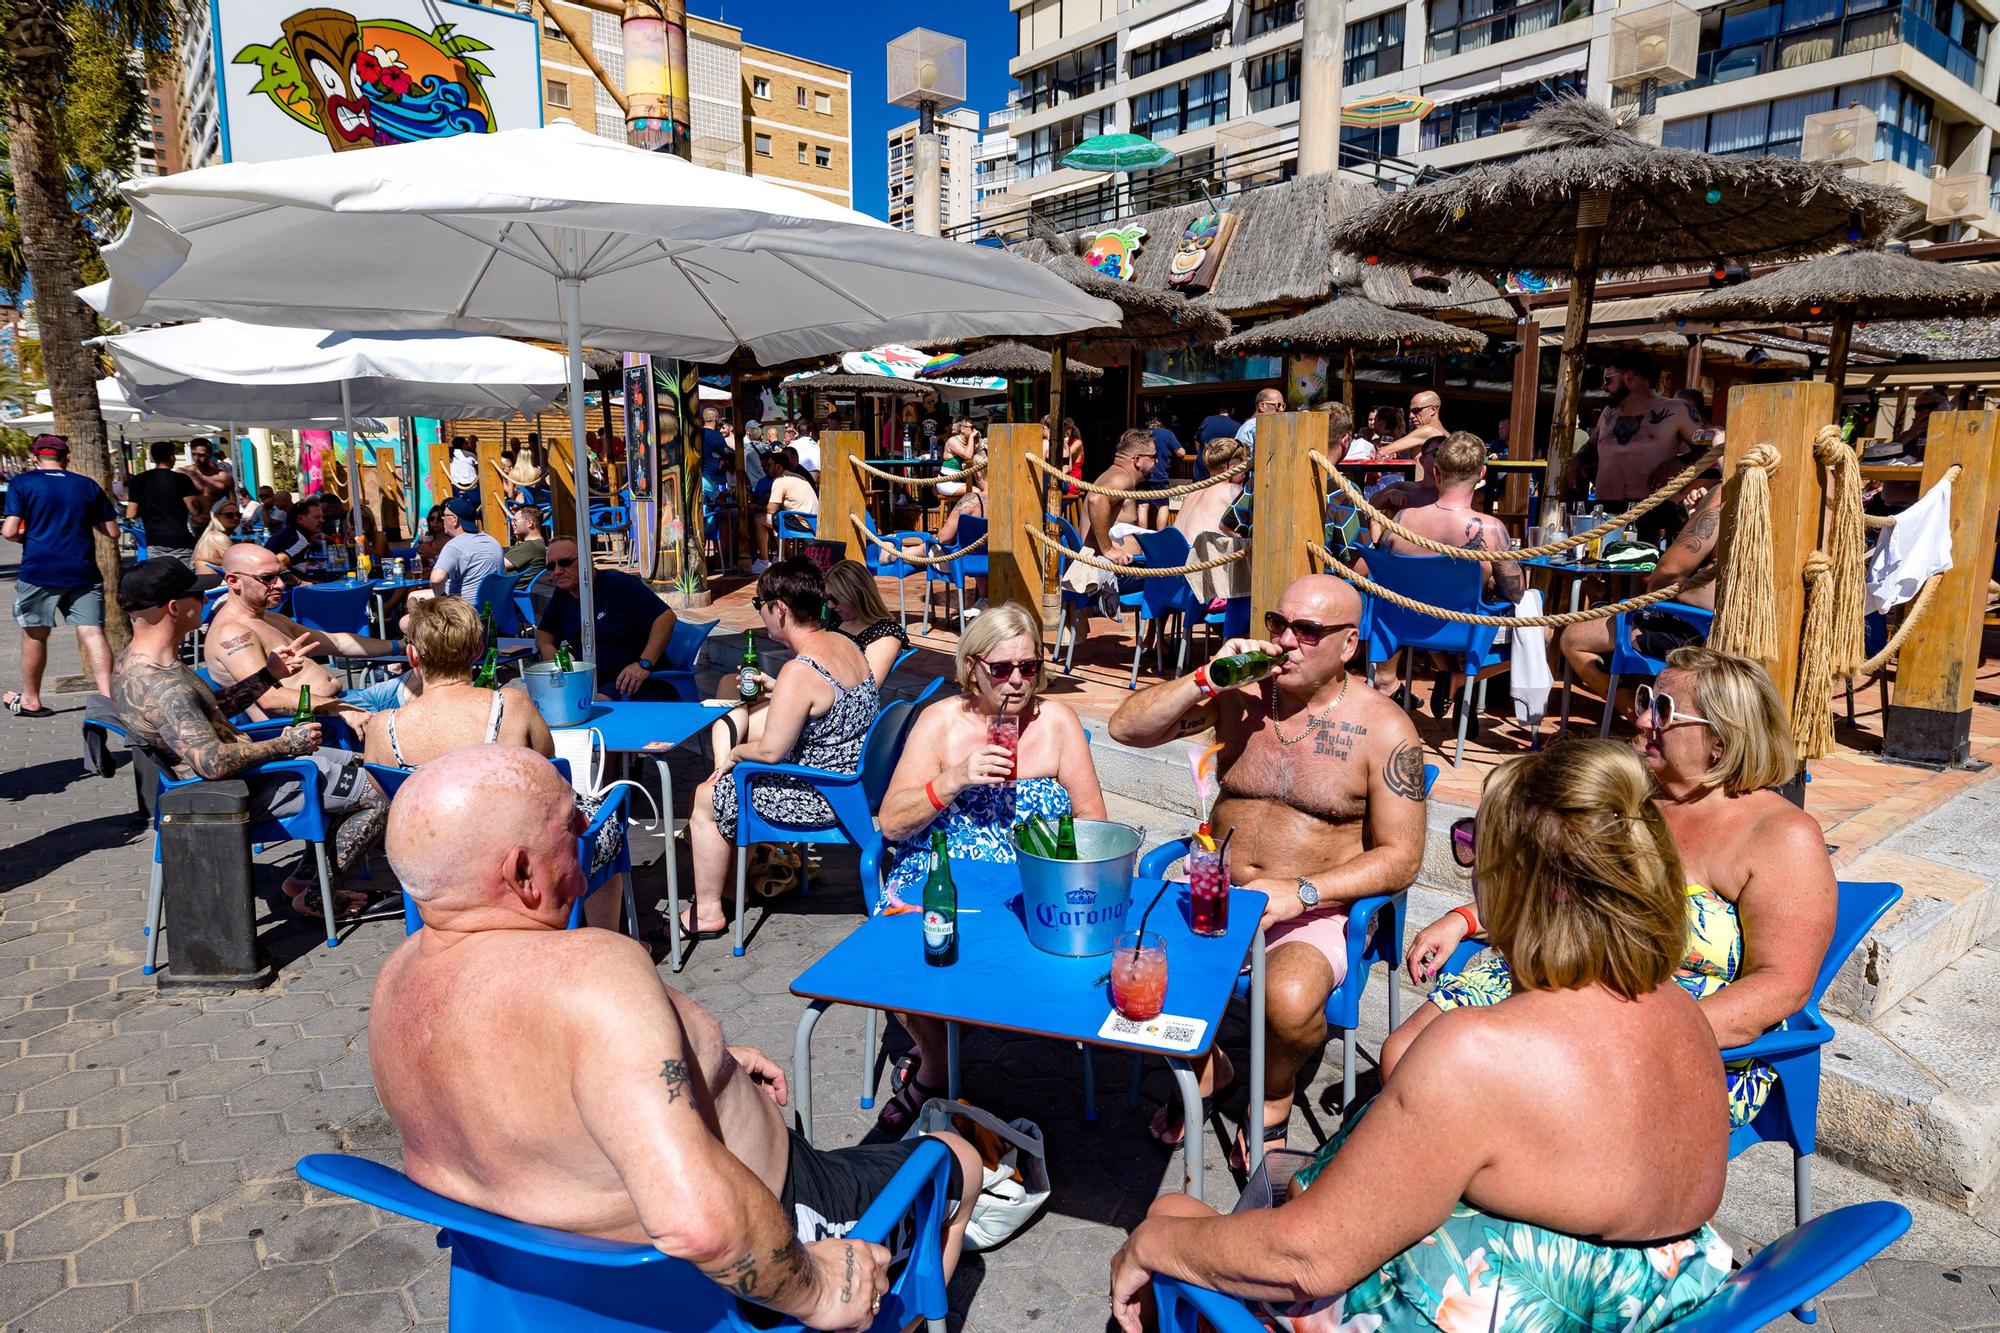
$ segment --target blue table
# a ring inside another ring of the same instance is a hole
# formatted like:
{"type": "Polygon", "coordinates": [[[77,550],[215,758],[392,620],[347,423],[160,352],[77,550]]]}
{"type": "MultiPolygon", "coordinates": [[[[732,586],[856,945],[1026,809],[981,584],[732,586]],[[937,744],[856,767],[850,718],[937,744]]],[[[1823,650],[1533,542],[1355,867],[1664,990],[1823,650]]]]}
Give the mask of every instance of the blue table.
{"type": "MultiPolygon", "coordinates": [[[[1599,561],[1586,560],[1574,562],[1550,557],[1539,557],[1518,562],[1524,567],[1572,575],[1568,608],[1571,612],[1579,610],[1584,576],[1619,577],[1645,576],[1653,572],[1652,568],[1638,568],[1628,564],[1609,564],[1599,561]]],[[[1561,719],[1558,732],[1559,737],[1567,735],[1573,684],[1573,675],[1568,659],[1564,656],[1561,701],[1561,719]]],[[[1606,700],[1606,710],[1613,708],[1613,701],[1606,700]]]]}
{"type": "MultiPolygon", "coordinates": [[[[673,971],[681,971],[686,961],[682,948],[677,858],[673,842],[680,826],[675,816],[669,773],[664,759],[669,751],[702,734],[728,709],[697,703],[616,700],[592,702],[588,717],[572,726],[596,728],[608,753],[654,757],[659,781],[659,830],[663,839],[664,862],[669,895],[668,928],[673,971]]],[[[636,918],[629,923],[635,939],[638,934],[636,918]]]]}
{"type": "MultiPolygon", "coordinates": [[[[1184,1055],[1099,1035],[1112,1006],[1108,981],[1112,956],[1066,958],[1044,953],[1030,942],[1018,913],[1018,881],[1014,867],[953,859],[960,904],[958,963],[946,969],[924,964],[920,912],[873,916],[792,982],[791,992],[809,1001],[798,1027],[792,1088],[801,1134],[812,1139],[811,1035],[822,1013],[833,1003],[922,1015],[947,1022],[949,1038],[948,1096],[958,1097],[960,1023],[1165,1057],[1180,1089],[1187,1128],[1183,1154],[1187,1191],[1199,1198],[1203,1191],[1201,1096],[1187,1057],[1206,1054],[1216,1041],[1224,1013],[1246,960],[1251,967],[1249,1087],[1261,1109],[1264,1074],[1265,942],[1261,924],[1266,895],[1240,887],[1231,891],[1229,934],[1214,939],[1194,935],[1187,925],[1185,886],[1177,885],[1160,901],[1147,926],[1166,941],[1169,981],[1164,1013],[1207,1021],[1202,1048],[1184,1055]]],[[[1134,879],[1132,924],[1160,886],[1159,880],[1134,879]]],[[[1263,1158],[1261,1135],[1248,1133],[1252,1171],[1263,1158]]]]}

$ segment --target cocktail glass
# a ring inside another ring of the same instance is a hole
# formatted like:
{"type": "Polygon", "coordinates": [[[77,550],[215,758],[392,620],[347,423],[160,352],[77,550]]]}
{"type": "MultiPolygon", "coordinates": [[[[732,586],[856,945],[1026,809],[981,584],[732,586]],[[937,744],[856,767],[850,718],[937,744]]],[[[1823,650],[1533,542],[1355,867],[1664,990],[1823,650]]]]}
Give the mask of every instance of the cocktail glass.
{"type": "Polygon", "coordinates": [[[1009,757],[1009,780],[1013,778],[1018,766],[1018,748],[1020,732],[1020,719],[1018,715],[999,714],[989,718],[987,726],[987,742],[1005,750],[1009,757]]]}
{"type": "Polygon", "coordinates": [[[1195,934],[1205,936],[1221,936],[1227,934],[1229,882],[1225,860],[1220,850],[1207,850],[1197,846],[1190,849],[1187,856],[1190,891],[1190,927],[1195,934]]]}
{"type": "Polygon", "coordinates": [[[1111,976],[1113,1005],[1123,1017],[1135,1021],[1146,1021],[1158,1016],[1163,1010],[1168,978],[1167,958],[1163,938],[1155,932],[1130,931],[1119,934],[1114,944],[1111,976]]]}

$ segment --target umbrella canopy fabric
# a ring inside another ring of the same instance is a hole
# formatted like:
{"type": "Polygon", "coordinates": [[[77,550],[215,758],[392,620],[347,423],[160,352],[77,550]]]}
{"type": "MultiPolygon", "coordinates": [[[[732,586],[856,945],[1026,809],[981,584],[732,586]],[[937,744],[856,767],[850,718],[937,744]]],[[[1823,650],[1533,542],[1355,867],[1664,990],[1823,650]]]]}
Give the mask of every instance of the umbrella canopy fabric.
{"type": "Polygon", "coordinates": [[[1061,159],[1062,167],[1099,172],[1112,173],[1156,168],[1173,162],[1177,154],[1146,137],[1132,133],[1118,132],[1094,135],[1078,144],[1061,159]]]}
{"type": "MultiPolygon", "coordinates": [[[[223,433],[218,427],[161,419],[148,419],[133,415],[114,415],[107,412],[105,416],[107,427],[113,436],[129,443],[147,443],[165,440],[180,440],[219,436],[223,433]]],[[[0,426],[6,426],[29,434],[52,433],[57,431],[53,412],[41,412],[0,422],[0,426]]]]}
{"type": "Polygon", "coordinates": [[[1789,259],[1879,237],[1910,210],[1909,200],[1896,190],[1852,179],[1830,164],[1757,156],[1725,156],[1658,146],[1639,139],[1604,109],[1573,96],[1540,109],[1526,124],[1531,151],[1509,162],[1476,168],[1388,195],[1335,224],[1332,244],[1362,258],[1480,275],[1519,269],[1567,274],[1574,266],[1580,204],[1602,201],[1608,207],[1595,260],[1598,271],[1628,273],[1675,265],[1700,267],[1724,259],[1789,259]]]}
{"type": "Polygon", "coordinates": [[[172,416],[252,422],[275,416],[340,417],[346,412],[376,416],[493,417],[540,413],[567,388],[567,367],[561,353],[494,336],[423,331],[364,334],[243,324],[226,318],[189,323],[104,338],[128,400],[145,410],[172,416]]]}
{"type": "Polygon", "coordinates": [[[1287,352],[1304,355],[1337,355],[1352,351],[1387,351],[1405,348],[1426,351],[1462,350],[1483,343],[1483,336],[1470,330],[1380,305],[1361,296],[1341,294],[1299,315],[1250,328],[1218,342],[1216,351],[1229,355],[1279,355],[1287,352]]]}
{"type": "Polygon", "coordinates": [[[112,278],[84,295],[114,320],[222,315],[247,321],[350,329],[444,329],[568,340],[553,284],[567,275],[580,283],[582,338],[595,345],[718,364],[741,348],[765,365],[883,343],[994,335],[1054,335],[1115,321],[1117,315],[1004,251],[909,234],[849,209],[767,180],[721,173],[559,125],[255,164],[229,164],[123,184],[134,213],[127,232],[103,253],[112,278]]]}
{"type": "MultiPolygon", "coordinates": [[[[943,370],[924,370],[920,376],[927,380],[939,375],[990,375],[1005,378],[1025,378],[1049,375],[1052,363],[1049,352],[1008,340],[959,357],[943,370]]],[[[1081,379],[1100,379],[1103,373],[1100,368],[1078,360],[1065,359],[1066,377],[1081,379]]]]}
{"type": "Polygon", "coordinates": [[[2000,312],[2000,277],[1965,266],[1928,261],[1896,250],[1852,249],[1787,265],[1743,283],[1693,295],[1666,308],[1668,317],[1691,320],[1775,320],[1790,323],[1828,322],[1840,314],[1867,320],[1919,319],[1929,317],[1967,317],[2000,312]]]}
{"type": "Polygon", "coordinates": [[[1398,125],[1423,118],[1433,110],[1436,104],[1434,100],[1413,94],[1386,93],[1358,99],[1342,108],[1341,125],[1351,127],[1373,127],[1398,125]]]}

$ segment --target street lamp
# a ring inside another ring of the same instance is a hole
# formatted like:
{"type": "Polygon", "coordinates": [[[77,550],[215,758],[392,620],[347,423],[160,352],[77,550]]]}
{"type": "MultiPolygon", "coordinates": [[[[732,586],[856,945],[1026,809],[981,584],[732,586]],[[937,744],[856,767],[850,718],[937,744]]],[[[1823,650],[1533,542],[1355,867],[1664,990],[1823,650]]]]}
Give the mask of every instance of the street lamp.
{"type": "Polygon", "coordinates": [[[941,235],[940,208],[941,174],[940,147],[935,124],[936,112],[962,104],[966,95],[965,44],[962,40],[918,27],[889,42],[887,49],[888,100],[895,105],[919,111],[919,123],[915,146],[915,231],[927,235],[941,235]]]}
{"type": "Polygon", "coordinates": [[[1700,20],[1693,10],[1673,0],[1666,3],[1636,7],[1629,5],[1612,19],[1609,82],[1617,89],[1638,89],[1640,115],[1651,117],[1655,111],[1658,88],[1661,82],[1678,83],[1693,78],[1697,72],[1700,20]]]}

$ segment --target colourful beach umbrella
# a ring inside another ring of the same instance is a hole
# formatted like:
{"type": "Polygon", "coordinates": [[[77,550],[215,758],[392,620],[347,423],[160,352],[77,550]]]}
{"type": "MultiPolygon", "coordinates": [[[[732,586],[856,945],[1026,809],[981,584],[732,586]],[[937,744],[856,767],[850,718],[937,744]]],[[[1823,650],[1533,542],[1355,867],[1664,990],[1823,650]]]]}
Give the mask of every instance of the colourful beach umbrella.
{"type": "Polygon", "coordinates": [[[1435,107],[1435,100],[1408,94],[1387,93],[1356,100],[1342,108],[1341,125],[1352,127],[1368,127],[1391,126],[1422,119],[1435,107]]]}
{"type": "Polygon", "coordinates": [[[1124,172],[1165,166],[1176,159],[1174,153],[1144,136],[1122,132],[1095,135],[1083,141],[1061,159],[1061,165],[1070,168],[1101,172],[1124,172]]]}

